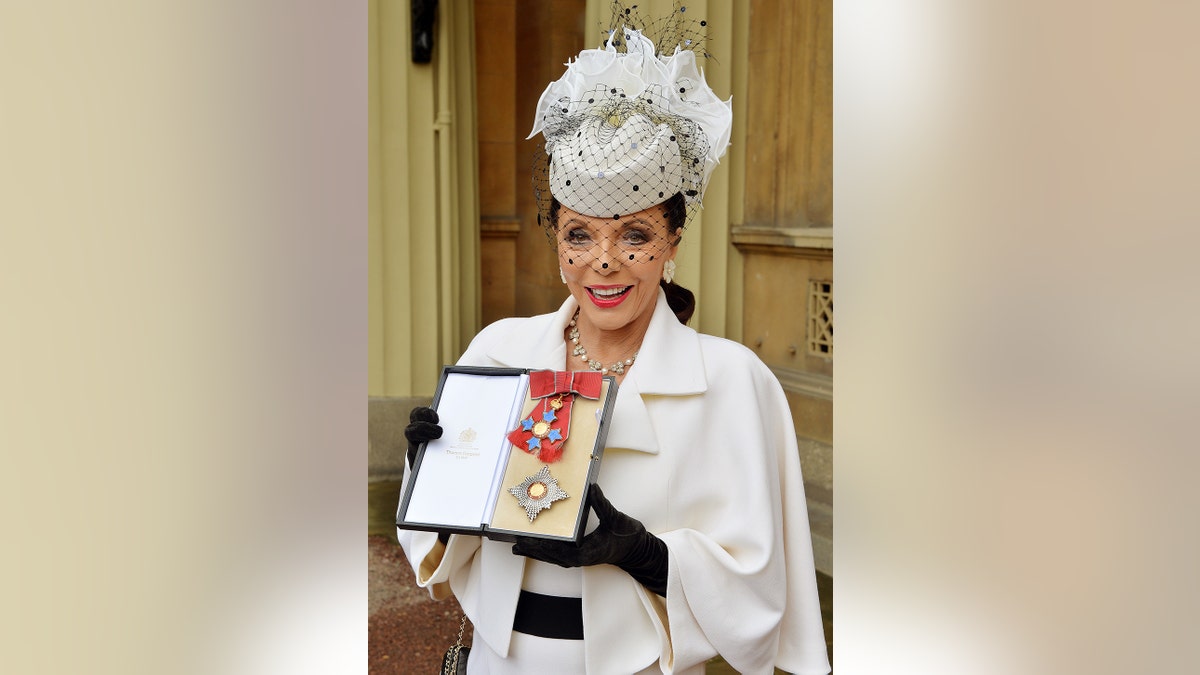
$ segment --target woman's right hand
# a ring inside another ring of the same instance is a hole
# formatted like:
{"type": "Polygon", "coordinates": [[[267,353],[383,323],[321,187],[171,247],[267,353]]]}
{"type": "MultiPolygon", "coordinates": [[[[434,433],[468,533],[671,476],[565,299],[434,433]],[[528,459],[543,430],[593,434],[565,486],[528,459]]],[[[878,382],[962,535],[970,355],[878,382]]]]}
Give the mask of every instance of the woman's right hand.
{"type": "Polygon", "coordinates": [[[408,442],[407,457],[410,470],[415,462],[417,449],[420,444],[442,437],[443,429],[438,423],[439,419],[435,410],[429,407],[419,406],[412,409],[410,413],[410,423],[405,429],[404,434],[408,442]]]}

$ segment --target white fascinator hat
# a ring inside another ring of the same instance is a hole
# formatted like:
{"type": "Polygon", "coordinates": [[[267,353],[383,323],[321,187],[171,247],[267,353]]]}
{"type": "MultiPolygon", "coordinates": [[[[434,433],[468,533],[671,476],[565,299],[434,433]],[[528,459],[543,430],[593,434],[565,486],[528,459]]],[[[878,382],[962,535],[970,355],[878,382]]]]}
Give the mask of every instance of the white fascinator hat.
{"type": "MultiPolygon", "coordinates": [[[[659,55],[654,42],[639,30],[622,23],[610,32],[603,48],[585,50],[566,64],[566,72],[544,90],[537,106],[531,138],[541,132],[548,166],[539,184],[539,171],[535,169],[535,191],[540,205],[549,204],[549,195],[576,212],[596,217],[617,217],[649,208],[681,193],[690,210],[700,205],[709,177],[728,146],[732,120],[731,103],[716,96],[697,65],[693,39],[679,39],[670,56],[659,55]]],[[[554,227],[543,219],[549,233],[554,227]]]]}

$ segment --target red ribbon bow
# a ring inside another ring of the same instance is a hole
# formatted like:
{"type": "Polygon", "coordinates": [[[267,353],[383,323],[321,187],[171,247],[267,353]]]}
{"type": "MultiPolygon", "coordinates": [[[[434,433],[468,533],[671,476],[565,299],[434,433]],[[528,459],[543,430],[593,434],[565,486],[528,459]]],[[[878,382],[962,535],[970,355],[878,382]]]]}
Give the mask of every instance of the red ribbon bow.
{"type": "Polygon", "coordinates": [[[543,370],[530,372],[530,397],[535,399],[557,394],[564,394],[575,393],[592,400],[598,400],[601,394],[602,380],[602,373],[591,371],[557,371],[543,370]]]}
{"type": "Polygon", "coordinates": [[[553,371],[546,370],[530,372],[530,399],[542,399],[528,417],[522,420],[518,426],[507,435],[513,445],[536,456],[543,462],[552,463],[560,459],[570,430],[572,404],[575,395],[595,400],[599,400],[603,381],[602,374],[597,372],[553,371]]]}

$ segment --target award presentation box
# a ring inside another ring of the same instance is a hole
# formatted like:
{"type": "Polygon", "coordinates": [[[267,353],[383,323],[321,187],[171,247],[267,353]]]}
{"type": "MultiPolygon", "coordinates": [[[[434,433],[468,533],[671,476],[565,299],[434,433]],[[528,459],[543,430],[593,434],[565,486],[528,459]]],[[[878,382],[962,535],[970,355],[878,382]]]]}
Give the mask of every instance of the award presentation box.
{"type": "Polygon", "coordinates": [[[403,491],[395,522],[399,528],[476,535],[509,542],[520,536],[580,542],[586,523],[586,488],[596,479],[617,391],[616,378],[593,372],[557,372],[507,368],[444,366],[433,402],[444,435],[420,446],[403,491]]]}

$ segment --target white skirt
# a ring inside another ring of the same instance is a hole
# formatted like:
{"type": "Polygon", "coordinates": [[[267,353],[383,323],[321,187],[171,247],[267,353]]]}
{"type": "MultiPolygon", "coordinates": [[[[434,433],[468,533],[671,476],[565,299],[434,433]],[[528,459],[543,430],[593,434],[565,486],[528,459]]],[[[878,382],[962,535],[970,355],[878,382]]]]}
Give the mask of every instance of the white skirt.
{"type": "MultiPolygon", "coordinates": [[[[531,673],[586,674],[584,640],[554,639],[534,636],[514,631],[511,638],[508,657],[504,659],[482,640],[474,640],[469,654],[468,675],[527,675],[531,673]]],[[[567,569],[533,560],[527,560],[522,586],[524,590],[559,597],[582,597],[582,571],[578,568],[567,569]]],[[[656,660],[636,675],[662,673],[656,660]]],[[[705,671],[702,666],[697,672],[701,674],[705,671]]]]}

